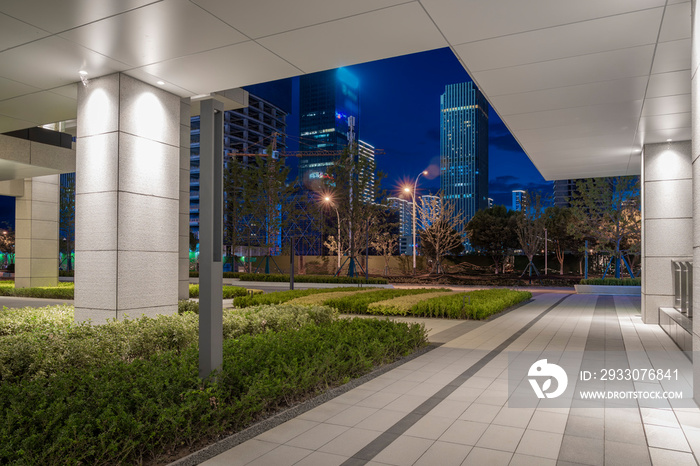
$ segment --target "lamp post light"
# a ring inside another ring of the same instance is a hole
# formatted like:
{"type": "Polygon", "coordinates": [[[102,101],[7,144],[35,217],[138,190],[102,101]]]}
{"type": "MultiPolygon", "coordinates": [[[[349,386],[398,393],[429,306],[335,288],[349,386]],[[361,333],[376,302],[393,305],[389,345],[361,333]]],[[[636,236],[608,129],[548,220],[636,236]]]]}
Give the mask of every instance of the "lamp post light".
{"type": "Polygon", "coordinates": [[[333,202],[332,204],[332,199],[328,196],[327,196],[323,198],[325,202],[335,209],[337,215],[338,233],[337,239],[338,263],[338,270],[340,270],[341,264],[341,257],[340,234],[340,222],[339,213],[337,208],[333,202]]]}
{"type": "Polygon", "coordinates": [[[427,170],[422,171],[424,172],[419,173],[415,180],[412,191],[409,187],[404,187],[404,192],[411,193],[413,206],[412,211],[412,244],[413,266],[413,275],[417,274],[416,273],[416,200],[415,195],[417,188],[417,184],[418,180],[421,175],[428,175],[427,170]]]}

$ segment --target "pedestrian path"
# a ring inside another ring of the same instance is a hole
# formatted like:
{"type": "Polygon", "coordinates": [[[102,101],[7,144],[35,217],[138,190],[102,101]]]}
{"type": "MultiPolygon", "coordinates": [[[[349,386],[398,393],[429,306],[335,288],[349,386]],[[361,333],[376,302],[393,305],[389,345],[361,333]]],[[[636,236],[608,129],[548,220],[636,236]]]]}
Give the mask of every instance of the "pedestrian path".
{"type": "MultiPolygon", "coordinates": [[[[530,386],[524,375],[514,376],[514,369],[522,361],[546,357],[563,365],[574,363],[583,367],[604,357],[616,363],[657,365],[673,363],[686,377],[693,372],[690,362],[658,326],[641,323],[639,298],[540,293],[531,302],[492,321],[478,325],[437,321],[430,337],[440,339],[441,346],[307,412],[201,463],[207,465],[570,465],[695,465],[700,448],[700,411],[693,402],[669,401],[587,401],[574,400],[565,407],[551,407],[550,400],[531,400],[532,406],[517,407],[513,387],[530,386]]],[[[647,382],[634,384],[633,389],[663,386],[665,382],[647,382]]],[[[581,381],[570,380],[578,388],[581,381]]]]}

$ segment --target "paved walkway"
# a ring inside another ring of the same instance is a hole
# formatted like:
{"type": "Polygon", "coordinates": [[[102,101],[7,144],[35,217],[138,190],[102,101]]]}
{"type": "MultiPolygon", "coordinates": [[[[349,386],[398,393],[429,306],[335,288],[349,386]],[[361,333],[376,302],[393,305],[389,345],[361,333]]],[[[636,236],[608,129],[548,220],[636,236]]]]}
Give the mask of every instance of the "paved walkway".
{"type": "MultiPolygon", "coordinates": [[[[546,356],[562,365],[569,363],[591,368],[592,363],[661,365],[671,363],[685,377],[692,373],[691,363],[658,326],[642,324],[639,312],[639,298],[541,293],[531,303],[484,324],[442,320],[430,321],[431,337],[443,345],[334,399],[225,452],[203,463],[207,465],[503,465],[696,465],[700,447],[700,411],[694,403],[671,401],[574,401],[563,407],[550,407],[553,400],[537,400],[530,391],[529,407],[515,407],[519,400],[510,392],[514,386],[530,386],[525,381],[531,362],[546,356]],[[528,359],[523,374],[517,361],[528,359]]],[[[632,389],[659,388],[664,382],[632,383],[632,389]]],[[[570,384],[578,389],[583,381],[570,379],[570,384]]]]}

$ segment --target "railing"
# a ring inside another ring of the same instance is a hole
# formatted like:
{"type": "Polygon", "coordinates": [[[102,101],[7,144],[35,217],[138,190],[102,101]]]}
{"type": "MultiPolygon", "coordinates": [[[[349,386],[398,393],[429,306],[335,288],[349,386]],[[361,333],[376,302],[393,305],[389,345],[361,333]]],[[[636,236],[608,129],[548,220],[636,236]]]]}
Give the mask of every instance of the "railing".
{"type": "Polygon", "coordinates": [[[693,309],[692,303],[693,299],[693,277],[692,279],[693,270],[692,261],[672,261],[673,275],[674,297],[674,308],[688,317],[692,319],[693,309]]]}

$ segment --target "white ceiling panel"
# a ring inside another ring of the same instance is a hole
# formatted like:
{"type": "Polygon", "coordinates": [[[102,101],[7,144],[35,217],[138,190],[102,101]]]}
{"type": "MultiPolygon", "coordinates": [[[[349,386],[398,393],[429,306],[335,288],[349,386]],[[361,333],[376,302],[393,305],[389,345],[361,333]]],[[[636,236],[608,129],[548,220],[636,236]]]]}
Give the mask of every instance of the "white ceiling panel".
{"type": "Polygon", "coordinates": [[[524,114],[512,115],[508,118],[509,126],[512,130],[516,131],[539,128],[554,128],[574,124],[586,125],[591,122],[627,120],[636,123],[643,101],[642,100],[582,107],[577,107],[524,114]]]}
{"type": "Polygon", "coordinates": [[[562,87],[544,90],[490,97],[491,104],[498,109],[498,113],[503,117],[508,115],[591,105],[639,100],[643,99],[648,79],[645,75],[644,76],[592,83],[582,85],[562,87]]]}
{"type": "Polygon", "coordinates": [[[0,133],[2,133],[31,127],[36,126],[36,123],[29,121],[22,120],[18,118],[5,116],[0,114],[0,133]]]}
{"type": "Polygon", "coordinates": [[[684,94],[690,94],[690,84],[691,78],[689,69],[680,71],[658,74],[651,75],[649,79],[649,83],[646,95],[647,98],[651,98],[664,96],[684,94]]]}
{"type": "Polygon", "coordinates": [[[665,10],[664,18],[659,38],[659,42],[664,42],[687,38],[691,38],[691,6],[690,2],[685,2],[667,6],[665,10]]]}
{"type": "MultiPolygon", "coordinates": [[[[36,87],[30,86],[20,82],[0,77],[0,100],[2,100],[38,91],[40,89],[36,87]]],[[[0,69],[0,73],[4,72],[0,69]]]]}
{"type": "Polygon", "coordinates": [[[57,33],[133,9],[154,2],[154,0],[67,0],[55,1],[33,0],[23,0],[19,1],[7,1],[0,3],[0,12],[7,14],[24,22],[53,33],[57,33]]]}
{"type": "Polygon", "coordinates": [[[436,27],[418,3],[410,3],[372,12],[260,39],[258,42],[273,52],[284,58],[306,73],[318,71],[443,47],[448,45],[436,27]]]}
{"type": "Polygon", "coordinates": [[[49,33],[8,16],[0,13],[0,51],[8,49],[15,46],[45,37],[49,35],[49,33]]]}
{"type": "Polygon", "coordinates": [[[427,11],[439,26],[450,43],[454,45],[512,34],[546,28],[657,7],[663,7],[666,0],[589,0],[582,2],[552,0],[504,1],[421,0],[427,11]]]}
{"type": "Polygon", "coordinates": [[[691,99],[690,94],[686,94],[682,95],[676,95],[646,99],[642,111],[642,116],[673,114],[688,112],[691,110],[691,99]]]}
{"type": "Polygon", "coordinates": [[[299,70],[263,47],[253,42],[246,42],[151,65],[141,68],[144,72],[160,77],[164,80],[196,95],[280,79],[300,74],[299,70]]]}
{"type": "Polygon", "coordinates": [[[691,116],[690,112],[667,115],[661,115],[647,116],[640,118],[639,125],[639,131],[645,133],[661,130],[683,128],[691,128],[691,116]]]}
{"type": "Polygon", "coordinates": [[[251,38],[258,38],[356,15],[404,3],[407,0],[297,0],[293,1],[263,0],[235,2],[228,0],[192,0],[194,2],[251,38]]]}
{"type": "Polygon", "coordinates": [[[61,121],[71,119],[75,117],[77,110],[77,101],[49,91],[43,91],[2,101],[0,101],[0,114],[7,116],[11,116],[29,121],[34,121],[35,125],[61,121]],[[37,107],[40,111],[36,111],[37,107]]]}
{"type": "Polygon", "coordinates": [[[89,73],[88,77],[97,77],[126,69],[125,65],[73,43],[56,36],[52,36],[23,46],[11,49],[0,53],[0,76],[22,82],[26,84],[44,89],[59,87],[79,80],[78,71],[85,70],[89,73]]]}
{"type": "Polygon", "coordinates": [[[640,145],[651,143],[665,142],[667,139],[671,139],[675,141],[690,140],[691,138],[691,127],[680,127],[678,128],[673,128],[642,132],[638,132],[637,136],[635,140],[635,145],[640,145]]]}
{"type": "Polygon", "coordinates": [[[587,21],[551,28],[504,36],[455,46],[455,50],[468,64],[470,71],[474,72],[538,62],[643,45],[655,44],[664,9],[656,8],[648,10],[587,21]]]}
{"type": "Polygon", "coordinates": [[[615,135],[624,135],[626,144],[631,144],[634,138],[636,130],[636,122],[633,123],[621,121],[589,121],[584,124],[576,124],[556,127],[556,131],[552,131],[551,127],[538,128],[518,131],[518,141],[533,151],[540,144],[545,143],[557,146],[561,140],[570,139],[576,139],[581,140],[588,138],[610,134],[615,135]]]}
{"type": "Polygon", "coordinates": [[[645,46],[568,58],[539,63],[473,73],[473,77],[481,84],[488,82],[487,91],[490,97],[505,94],[512,94],[566,86],[631,77],[648,75],[651,65],[654,45],[645,46]]]}
{"type": "Polygon", "coordinates": [[[135,67],[140,66],[246,41],[248,38],[209,13],[187,0],[166,0],[120,15],[107,18],[63,33],[61,37],[65,38],[104,55],[135,67]]]}
{"type": "Polygon", "coordinates": [[[137,68],[124,72],[124,73],[134,78],[151,85],[156,86],[181,97],[191,97],[197,94],[196,93],[177,86],[174,84],[166,80],[165,78],[148,73],[143,68],[137,68]],[[163,85],[158,84],[159,81],[164,82],[163,85]]]}
{"type": "Polygon", "coordinates": [[[51,92],[77,101],[78,83],[74,83],[68,85],[56,88],[50,89],[51,92]]]}
{"type": "Polygon", "coordinates": [[[655,54],[653,67],[651,73],[654,74],[670,72],[682,70],[690,70],[690,65],[691,43],[689,39],[682,39],[682,40],[659,43],[655,54]]]}

